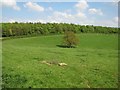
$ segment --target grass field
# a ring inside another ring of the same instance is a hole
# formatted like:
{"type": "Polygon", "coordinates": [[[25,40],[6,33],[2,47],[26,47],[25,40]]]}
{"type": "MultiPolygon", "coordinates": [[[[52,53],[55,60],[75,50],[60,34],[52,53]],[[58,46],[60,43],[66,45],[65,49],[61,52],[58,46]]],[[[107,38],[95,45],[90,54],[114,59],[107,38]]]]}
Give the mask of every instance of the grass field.
{"type": "Polygon", "coordinates": [[[3,41],[3,55],[2,53],[3,59],[3,87],[26,88],[45,88],[43,87],[53,88],[57,87],[58,88],[69,88],[67,87],[76,88],[117,88],[118,82],[118,39],[117,35],[94,34],[79,34],[78,36],[80,41],[78,46],[76,47],[78,48],[65,48],[59,47],[56,45],[61,45],[63,35],[43,36],[25,38],[11,39],[3,41]],[[49,65],[41,63],[41,61],[54,61],[63,62],[67,64],[67,66],[60,66],[52,64],[53,65],[49,65]]]}

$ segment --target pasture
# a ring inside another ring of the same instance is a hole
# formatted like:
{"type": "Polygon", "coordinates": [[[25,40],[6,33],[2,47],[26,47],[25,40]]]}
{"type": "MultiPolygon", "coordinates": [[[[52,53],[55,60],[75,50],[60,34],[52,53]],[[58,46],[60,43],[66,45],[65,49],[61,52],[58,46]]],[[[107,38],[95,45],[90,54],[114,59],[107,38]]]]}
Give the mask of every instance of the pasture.
{"type": "Polygon", "coordinates": [[[40,36],[34,37],[21,38],[5,40],[2,43],[2,58],[3,80],[3,87],[12,88],[56,88],[54,87],[61,88],[117,88],[118,82],[118,37],[115,33],[115,35],[101,34],[76,34],[79,38],[79,45],[75,48],[67,48],[59,47],[60,44],[61,46],[62,38],[64,36],[60,35],[40,36]],[[41,63],[42,61],[59,62],[63,62],[67,64],[67,66],[59,66],[55,64],[49,65],[41,63]]]}

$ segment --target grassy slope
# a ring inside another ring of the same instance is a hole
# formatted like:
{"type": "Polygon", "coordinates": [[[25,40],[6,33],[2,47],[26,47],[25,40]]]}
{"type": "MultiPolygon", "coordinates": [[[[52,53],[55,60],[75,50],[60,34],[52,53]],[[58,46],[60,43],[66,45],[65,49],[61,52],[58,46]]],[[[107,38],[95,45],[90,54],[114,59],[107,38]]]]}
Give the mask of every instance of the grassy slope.
{"type": "Polygon", "coordinates": [[[5,84],[3,84],[7,87],[30,87],[34,88],[39,87],[78,87],[82,88],[105,87],[103,88],[110,87],[117,87],[117,74],[118,68],[117,70],[118,65],[117,58],[118,58],[117,47],[118,44],[117,39],[118,39],[116,35],[112,35],[92,34],[81,34],[77,36],[79,36],[80,42],[79,46],[76,48],[61,48],[56,46],[56,45],[60,45],[62,40],[62,36],[48,36],[34,37],[28,38],[14,39],[3,41],[3,75],[5,84]],[[39,62],[44,60],[49,61],[55,61],[55,60],[67,63],[69,65],[65,67],[56,66],[56,65],[49,66],[45,64],[41,64],[43,63],[39,62]]]}

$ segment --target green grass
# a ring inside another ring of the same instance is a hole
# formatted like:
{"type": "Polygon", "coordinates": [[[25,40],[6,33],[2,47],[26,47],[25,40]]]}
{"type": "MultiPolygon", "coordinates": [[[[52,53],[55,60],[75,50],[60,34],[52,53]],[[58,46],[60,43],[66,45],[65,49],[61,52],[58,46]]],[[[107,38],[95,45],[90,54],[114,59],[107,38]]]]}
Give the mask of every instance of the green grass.
{"type": "Polygon", "coordinates": [[[78,48],[64,48],[58,47],[55,45],[60,45],[62,41],[62,35],[46,36],[33,37],[25,38],[11,39],[3,41],[3,87],[26,88],[45,88],[43,87],[53,88],[57,87],[58,88],[63,88],[67,87],[76,88],[116,88],[118,84],[118,39],[117,35],[94,34],[79,34],[78,36],[80,41],[78,46],[76,47],[78,48]],[[51,65],[51,66],[41,63],[42,60],[49,61],[57,61],[65,63],[69,65],[63,67],[55,65],[51,65]]]}

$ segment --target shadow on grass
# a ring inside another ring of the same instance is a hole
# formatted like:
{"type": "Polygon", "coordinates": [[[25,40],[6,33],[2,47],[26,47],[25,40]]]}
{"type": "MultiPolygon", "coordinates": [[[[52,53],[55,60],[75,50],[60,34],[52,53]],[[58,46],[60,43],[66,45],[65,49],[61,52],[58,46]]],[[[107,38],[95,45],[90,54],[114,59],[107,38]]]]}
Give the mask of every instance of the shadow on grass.
{"type": "Polygon", "coordinates": [[[71,46],[63,45],[56,45],[57,47],[64,48],[75,48],[75,46],[71,46]]]}

